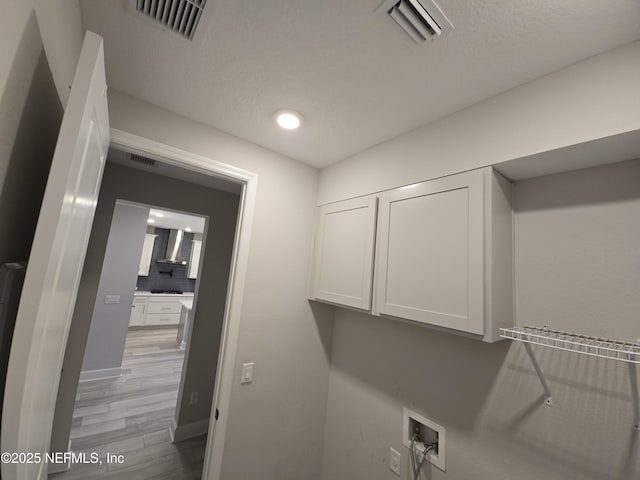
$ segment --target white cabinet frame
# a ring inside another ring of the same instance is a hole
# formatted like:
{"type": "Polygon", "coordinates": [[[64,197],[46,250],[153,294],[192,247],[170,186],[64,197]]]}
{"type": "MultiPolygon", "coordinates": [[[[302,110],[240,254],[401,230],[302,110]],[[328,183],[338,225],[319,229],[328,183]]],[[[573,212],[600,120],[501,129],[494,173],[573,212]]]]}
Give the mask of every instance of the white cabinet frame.
{"type": "Polygon", "coordinates": [[[514,325],[513,290],[513,218],[510,182],[490,167],[486,167],[393,189],[379,194],[332,203],[318,208],[310,293],[311,299],[409,321],[488,342],[500,341],[500,330],[514,325]]]}

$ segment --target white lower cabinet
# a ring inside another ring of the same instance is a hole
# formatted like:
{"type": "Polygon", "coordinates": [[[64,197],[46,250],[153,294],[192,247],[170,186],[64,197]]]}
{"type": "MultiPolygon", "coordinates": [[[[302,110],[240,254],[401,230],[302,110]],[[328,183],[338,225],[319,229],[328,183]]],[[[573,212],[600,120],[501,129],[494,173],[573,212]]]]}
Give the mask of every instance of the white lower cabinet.
{"type": "MultiPolygon", "coordinates": [[[[375,248],[373,298],[370,310],[373,314],[399,318],[468,335],[489,342],[499,340],[499,327],[513,326],[513,274],[511,184],[491,168],[487,167],[390,190],[379,194],[375,248]]],[[[317,283],[317,270],[322,271],[325,263],[331,266],[333,275],[322,288],[327,291],[336,290],[345,279],[362,275],[364,270],[360,265],[345,260],[346,252],[341,257],[332,253],[346,247],[334,247],[329,251],[315,252],[316,264],[313,280],[317,283]]],[[[358,306],[335,297],[326,298],[316,293],[314,298],[351,307],[358,306]]],[[[350,245],[349,252],[368,251],[369,245],[361,241],[359,246],[350,245]]],[[[338,229],[348,236],[348,228],[342,226],[338,229]]],[[[358,241],[350,236],[350,243],[358,241]]]]}
{"type": "Polygon", "coordinates": [[[147,297],[141,296],[134,296],[134,298],[130,320],[129,326],[144,326],[145,322],[145,318],[147,303],[147,297]]]}
{"type": "Polygon", "coordinates": [[[180,318],[179,314],[154,313],[156,314],[147,313],[145,320],[145,326],[164,325],[178,325],[180,318]]]}
{"type": "Polygon", "coordinates": [[[181,303],[179,302],[185,298],[193,298],[189,295],[172,295],[152,294],[148,295],[135,295],[129,326],[149,326],[178,325],[180,321],[181,303]]]}

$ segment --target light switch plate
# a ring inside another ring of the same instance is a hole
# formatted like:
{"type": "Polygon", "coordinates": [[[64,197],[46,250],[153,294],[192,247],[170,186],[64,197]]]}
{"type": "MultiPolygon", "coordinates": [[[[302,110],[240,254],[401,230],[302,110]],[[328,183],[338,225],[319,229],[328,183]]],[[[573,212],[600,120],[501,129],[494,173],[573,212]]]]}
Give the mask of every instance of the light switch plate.
{"type": "Polygon", "coordinates": [[[120,295],[105,295],[105,298],[104,303],[107,304],[119,304],[120,302],[120,295]]]}
{"type": "Polygon", "coordinates": [[[401,454],[393,448],[391,446],[390,450],[389,469],[397,475],[400,476],[401,474],[400,466],[401,464],[401,454]]]}
{"type": "Polygon", "coordinates": [[[241,384],[244,384],[251,383],[253,378],[254,363],[252,361],[251,363],[247,363],[243,364],[242,371],[241,384]]]}

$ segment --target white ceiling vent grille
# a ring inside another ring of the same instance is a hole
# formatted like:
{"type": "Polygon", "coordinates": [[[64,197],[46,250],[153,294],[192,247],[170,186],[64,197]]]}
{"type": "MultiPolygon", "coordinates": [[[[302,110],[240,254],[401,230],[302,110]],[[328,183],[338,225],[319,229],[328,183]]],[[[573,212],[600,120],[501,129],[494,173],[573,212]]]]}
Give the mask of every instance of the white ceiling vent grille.
{"type": "Polygon", "coordinates": [[[206,2],[206,0],[136,0],[136,10],[150,17],[172,31],[192,41],[194,36],[206,2]]]}
{"type": "Polygon", "coordinates": [[[420,44],[428,40],[439,37],[444,31],[455,28],[433,0],[391,0],[383,2],[384,10],[389,16],[415,43],[420,44]]]}

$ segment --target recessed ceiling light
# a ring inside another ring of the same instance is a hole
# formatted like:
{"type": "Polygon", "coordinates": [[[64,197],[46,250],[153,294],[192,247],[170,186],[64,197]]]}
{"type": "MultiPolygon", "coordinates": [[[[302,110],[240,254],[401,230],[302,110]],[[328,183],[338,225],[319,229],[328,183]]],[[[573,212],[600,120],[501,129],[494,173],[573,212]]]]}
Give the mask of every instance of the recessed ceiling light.
{"type": "Polygon", "coordinates": [[[155,220],[151,218],[148,218],[147,221],[147,223],[152,224],[156,223],[155,222],[155,220]]]}
{"type": "Polygon", "coordinates": [[[191,232],[192,230],[190,227],[186,227],[184,230],[187,232],[191,232]]]}
{"type": "Polygon", "coordinates": [[[291,110],[280,110],[275,113],[274,117],[277,123],[281,128],[289,130],[293,130],[299,128],[303,120],[303,116],[299,113],[295,111],[291,110]]]}
{"type": "Polygon", "coordinates": [[[164,214],[160,212],[153,212],[153,215],[159,218],[165,217],[164,216],[164,214]]]}

